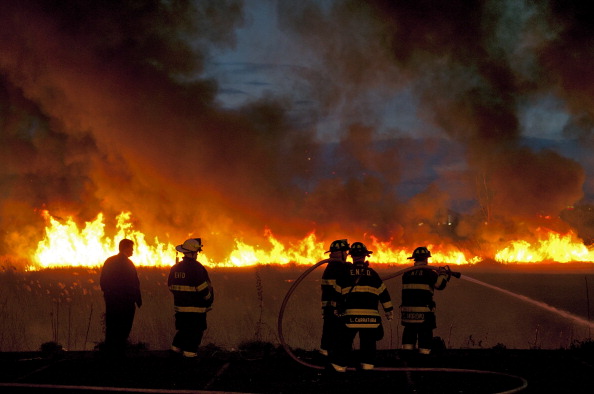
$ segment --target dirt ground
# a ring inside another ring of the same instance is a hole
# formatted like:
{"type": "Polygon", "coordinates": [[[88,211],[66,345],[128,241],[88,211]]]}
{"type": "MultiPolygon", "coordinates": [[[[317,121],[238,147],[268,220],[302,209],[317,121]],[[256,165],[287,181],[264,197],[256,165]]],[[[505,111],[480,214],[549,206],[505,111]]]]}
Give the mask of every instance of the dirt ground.
{"type": "MultiPolygon", "coordinates": [[[[511,392],[534,393],[594,393],[594,349],[587,346],[581,348],[560,350],[462,349],[446,349],[440,354],[422,357],[418,355],[405,357],[401,351],[378,351],[377,370],[360,372],[354,368],[342,374],[331,373],[323,369],[324,359],[315,352],[299,350],[291,351],[301,362],[296,361],[285,349],[268,344],[255,345],[232,353],[213,346],[202,347],[198,359],[184,359],[172,356],[168,351],[129,350],[126,357],[116,359],[103,356],[100,352],[0,353],[0,392],[15,392],[73,393],[82,392],[167,392],[186,393],[190,392],[293,393],[474,393],[498,393],[511,392]],[[320,366],[319,370],[306,365],[320,366]]],[[[353,355],[352,366],[356,365],[356,351],[353,355]]]]}

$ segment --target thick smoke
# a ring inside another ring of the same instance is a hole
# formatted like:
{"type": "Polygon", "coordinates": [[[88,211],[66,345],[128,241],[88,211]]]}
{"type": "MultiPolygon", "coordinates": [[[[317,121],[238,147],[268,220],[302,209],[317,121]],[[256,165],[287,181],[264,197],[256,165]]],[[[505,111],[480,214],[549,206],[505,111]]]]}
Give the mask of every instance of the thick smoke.
{"type": "MultiPolygon", "coordinates": [[[[420,99],[422,116],[442,131],[444,136],[462,145],[464,150],[466,184],[478,205],[475,215],[481,216],[479,221],[471,215],[463,219],[465,223],[490,223],[488,231],[476,224],[457,233],[467,238],[470,233],[480,240],[481,232],[490,233],[495,229],[513,228],[512,234],[518,232],[517,223],[527,221],[539,226],[541,217],[557,217],[560,211],[582,199],[585,172],[577,162],[552,150],[531,149],[521,137],[520,111],[525,103],[544,94],[551,94],[549,81],[564,77],[564,72],[577,79],[581,73],[566,55],[562,61],[553,54],[554,64],[571,64],[558,71],[538,61],[576,28],[584,35],[584,26],[575,27],[585,20],[577,16],[579,8],[566,6],[537,7],[531,3],[489,1],[479,2],[454,1],[450,2],[416,1],[393,2],[380,0],[364,4],[354,1],[341,2],[324,11],[313,2],[300,4],[298,17],[294,17],[295,7],[285,7],[284,15],[291,30],[304,37],[324,57],[336,83],[334,101],[348,100],[359,93],[363,97],[369,86],[382,86],[396,89],[406,81],[420,99]],[[541,16],[550,12],[555,24],[556,11],[562,7],[565,26],[557,29],[555,39],[550,39],[550,30],[542,26],[541,16]],[[329,26],[344,26],[343,37],[335,42],[316,39],[331,36],[326,31],[329,26]],[[340,89],[346,77],[350,77],[347,89],[340,89]],[[362,17],[361,29],[353,28],[362,17]]],[[[435,219],[452,203],[447,194],[433,186],[405,203],[409,207],[423,206],[416,210],[406,209],[408,217],[435,219]],[[431,200],[421,197],[429,191],[435,196],[431,200]],[[431,214],[421,213],[432,208],[431,214]]],[[[570,91],[553,92],[569,102],[570,91]]],[[[497,238],[510,235],[496,229],[497,238]]],[[[548,226],[566,227],[563,223],[554,224],[549,222],[548,226]]],[[[587,46],[579,44],[580,52],[586,51],[587,46]]],[[[409,171],[405,163],[399,172],[409,171]]],[[[419,157],[428,152],[418,151],[419,157]]]]}
{"type": "Polygon", "coordinates": [[[526,102],[550,93],[565,102],[573,118],[573,131],[583,137],[591,131],[592,90],[586,67],[591,57],[586,48],[594,36],[578,6],[567,3],[467,2],[398,1],[278,2],[278,28],[300,49],[286,58],[302,58],[297,74],[285,76],[303,81],[298,91],[312,107],[310,120],[296,119],[294,92],[266,96],[232,109],[218,105],[218,82],[204,77],[205,65],[214,49],[234,48],[237,28],[246,24],[246,7],[241,1],[159,1],[41,1],[3,2],[0,13],[0,224],[2,240],[0,254],[9,254],[41,237],[43,224],[37,210],[89,221],[100,211],[110,218],[122,211],[131,211],[143,233],[176,242],[191,234],[204,237],[214,258],[226,257],[234,237],[257,243],[266,227],[282,238],[301,238],[313,229],[322,239],[376,237],[409,246],[430,242],[491,241],[519,229],[514,223],[538,222],[540,216],[553,216],[582,198],[585,172],[576,160],[549,149],[534,149],[523,143],[520,110],[526,102]],[[415,139],[408,130],[382,128],[377,104],[407,89],[419,102],[419,117],[431,125],[431,130],[415,130],[425,135],[439,131],[429,139],[415,139]],[[315,122],[330,116],[338,118],[339,130],[330,142],[317,138],[327,133],[315,122]],[[455,229],[442,230],[441,225],[462,199],[466,208],[455,229]]]}

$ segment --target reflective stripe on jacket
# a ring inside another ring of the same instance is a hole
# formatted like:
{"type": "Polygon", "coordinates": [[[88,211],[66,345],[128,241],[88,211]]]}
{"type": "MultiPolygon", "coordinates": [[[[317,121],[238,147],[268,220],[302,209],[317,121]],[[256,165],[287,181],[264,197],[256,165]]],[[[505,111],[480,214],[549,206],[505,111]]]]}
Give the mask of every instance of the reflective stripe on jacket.
{"type": "Polygon", "coordinates": [[[173,266],[170,271],[168,279],[168,286],[174,297],[174,311],[180,312],[204,313],[210,311],[214,298],[214,291],[211,284],[208,273],[202,264],[195,260],[188,257],[184,256],[183,260],[173,266]]]}
{"type": "Polygon", "coordinates": [[[337,279],[337,285],[340,289],[341,298],[338,303],[344,303],[344,312],[345,325],[350,328],[377,328],[381,323],[379,308],[380,302],[384,311],[388,312],[393,310],[392,302],[388,291],[385,285],[377,273],[372,269],[363,265],[357,264],[350,267],[342,276],[337,279]]]}
{"type": "Polygon", "coordinates": [[[337,279],[351,264],[338,259],[329,258],[326,267],[322,275],[321,282],[321,306],[324,313],[333,315],[336,307],[336,300],[341,289],[337,285],[337,279]]]}
{"type": "Polygon", "coordinates": [[[433,269],[428,269],[425,267],[405,272],[402,276],[402,303],[400,308],[401,314],[401,323],[422,323],[428,320],[428,314],[434,314],[435,308],[435,303],[433,299],[434,291],[444,289],[447,283],[447,275],[442,275],[433,269]]]}

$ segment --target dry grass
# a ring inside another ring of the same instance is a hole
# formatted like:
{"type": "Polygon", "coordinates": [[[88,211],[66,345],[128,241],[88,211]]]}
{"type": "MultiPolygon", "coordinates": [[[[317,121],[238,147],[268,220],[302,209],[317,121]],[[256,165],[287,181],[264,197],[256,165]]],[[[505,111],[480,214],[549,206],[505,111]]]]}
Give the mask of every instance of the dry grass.
{"type": "MultiPolygon", "coordinates": [[[[53,341],[60,343],[68,350],[90,350],[103,340],[103,297],[98,285],[99,271],[73,268],[31,272],[16,272],[8,268],[0,272],[0,351],[37,351],[42,343],[53,341]]],[[[468,282],[452,280],[446,290],[435,295],[438,306],[438,328],[434,334],[442,337],[449,348],[490,348],[498,346],[520,349],[538,348],[547,349],[568,348],[572,343],[591,337],[588,329],[547,312],[468,282]]],[[[211,343],[222,348],[235,349],[243,342],[258,341],[278,344],[277,322],[280,305],[293,282],[307,267],[260,266],[239,269],[213,268],[209,270],[216,294],[214,308],[208,317],[209,328],[205,334],[203,344],[211,343]]],[[[471,276],[545,302],[586,318],[587,312],[583,273],[568,274],[468,272],[471,276]]],[[[167,349],[174,334],[172,297],[166,286],[167,269],[138,268],[144,304],[137,313],[130,339],[134,343],[143,343],[153,350],[167,349]]],[[[284,314],[283,335],[291,347],[309,350],[318,348],[321,328],[319,269],[310,274],[293,293],[284,314]]],[[[377,346],[381,349],[398,348],[402,329],[396,320],[385,326],[385,337],[377,346]]],[[[396,307],[400,301],[400,281],[396,278],[386,282],[396,307]]],[[[387,275],[399,269],[381,268],[380,275],[387,275]]],[[[593,274],[587,274],[590,283],[594,284],[593,274]]]]}

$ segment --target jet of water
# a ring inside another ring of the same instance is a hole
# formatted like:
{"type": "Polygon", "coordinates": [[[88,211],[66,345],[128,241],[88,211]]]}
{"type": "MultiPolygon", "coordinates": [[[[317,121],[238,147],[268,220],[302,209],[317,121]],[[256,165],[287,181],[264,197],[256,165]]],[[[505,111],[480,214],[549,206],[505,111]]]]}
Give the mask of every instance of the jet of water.
{"type": "Polygon", "coordinates": [[[519,294],[513,292],[499,287],[494,285],[489,284],[465,275],[461,275],[461,278],[473,283],[478,284],[483,286],[500,292],[516,298],[556,314],[560,316],[590,328],[594,328],[594,323],[583,318],[575,315],[569,312],[556,308],[545,303],[540,301],[535,300],[529,297],[519,294]]]}

